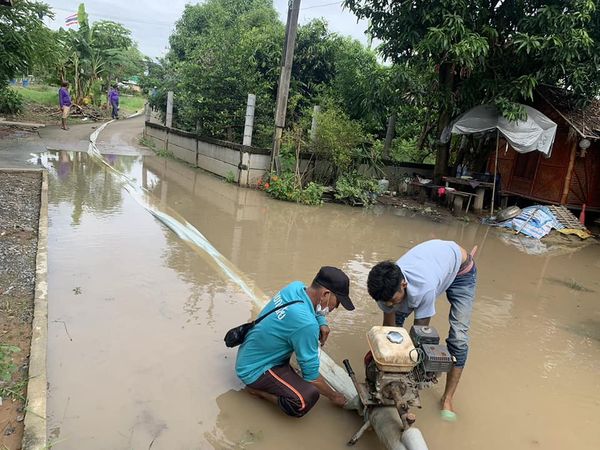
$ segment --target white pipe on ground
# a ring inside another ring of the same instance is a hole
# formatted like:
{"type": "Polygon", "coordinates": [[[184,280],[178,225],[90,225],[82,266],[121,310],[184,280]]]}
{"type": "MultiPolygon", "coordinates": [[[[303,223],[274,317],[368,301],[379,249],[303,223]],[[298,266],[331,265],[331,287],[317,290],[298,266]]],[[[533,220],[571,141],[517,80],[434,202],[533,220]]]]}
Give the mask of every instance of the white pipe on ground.
{"type": "Polygon", "coordinates": [[[402,422],[396,407],[387,406],[389,407],[377,407],[372,410],[369,417],[370,422],[379,439],[388,450],[429,450],[420,430],[412,426],[403,433],[401,432],[402,426],[402,422]]]}

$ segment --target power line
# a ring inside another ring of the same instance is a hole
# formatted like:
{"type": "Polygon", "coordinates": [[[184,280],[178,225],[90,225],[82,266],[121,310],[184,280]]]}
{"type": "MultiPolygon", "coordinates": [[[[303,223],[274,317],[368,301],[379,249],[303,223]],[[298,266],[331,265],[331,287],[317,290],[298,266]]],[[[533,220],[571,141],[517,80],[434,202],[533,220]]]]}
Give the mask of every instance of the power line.
{"type": "Polygon", "coordinates": [[[325,7],[335,5],[340,5],[341,7],[341,1],[335,1],[337,2],[333,2],[321,5],[317,5],[309,6],[302,8],[299,9],[301,10],[307,10],[312,9],[325,7]]]}

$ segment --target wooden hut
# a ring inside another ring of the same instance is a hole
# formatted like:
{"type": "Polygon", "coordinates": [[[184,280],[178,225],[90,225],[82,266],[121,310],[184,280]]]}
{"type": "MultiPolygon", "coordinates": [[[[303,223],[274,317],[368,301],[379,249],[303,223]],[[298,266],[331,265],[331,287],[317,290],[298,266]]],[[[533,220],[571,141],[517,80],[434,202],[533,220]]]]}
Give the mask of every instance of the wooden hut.
{"type": "MultiPolygon", "coordinates": [[[[538,152],[521,154],[506,146],[505,142],[501,140],[499,148],[498,170],[501,177],[502,191],[503,195],[516,196],[550,204],[561,204],[573,209],[581,209],[585,203],[587,210],[600,211],[600,101],[595,100],[585,108],[572,108],[562,90],[544,86],[537,91],[534,107],[558,124],[557,133],[551,157],[547,158],[538,152]]],[[[491,174],[494,170],[494,158],[491,154],[488,165],[491,174]]]]}

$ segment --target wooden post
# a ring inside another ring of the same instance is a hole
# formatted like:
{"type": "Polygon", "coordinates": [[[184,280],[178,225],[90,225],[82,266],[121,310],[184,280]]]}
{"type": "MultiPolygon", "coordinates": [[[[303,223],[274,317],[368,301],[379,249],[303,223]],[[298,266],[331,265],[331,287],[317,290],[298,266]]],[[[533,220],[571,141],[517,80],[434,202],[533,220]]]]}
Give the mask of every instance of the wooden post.
{"type": "Polygon", "coordinates": [[[277,102],[277,107],[275,117],[275,131],[271,159],[271,169],[280,174],[280,169],[279,155],[283,131],[285,124],[291,74],[298,23],[298,19],[301,0],[290,0],[290,5],[288,11],[288,17],[286,29],[286,35],[284,47],[284,52],[278,89],[277,102]]]}
{"type": "Polygon", "coordinates": [[[172,127],[173,113],[173,101],[174,95],[173,91],[168,91],[167,98],[166,120],[165,125],[168,129],[172,127]]]}
{"type": "Polygon", "coordinates": [[[564,185],[560,203],[562,205],[566,204],[568,200],[568,195],[570,190],[570,186],[572,178],[576,156],[577,150],[577,140],[576,136],[573,140],[573,145],[571,151],[570,159],[567,171],[565,178],[565,183],[564,185]]]}

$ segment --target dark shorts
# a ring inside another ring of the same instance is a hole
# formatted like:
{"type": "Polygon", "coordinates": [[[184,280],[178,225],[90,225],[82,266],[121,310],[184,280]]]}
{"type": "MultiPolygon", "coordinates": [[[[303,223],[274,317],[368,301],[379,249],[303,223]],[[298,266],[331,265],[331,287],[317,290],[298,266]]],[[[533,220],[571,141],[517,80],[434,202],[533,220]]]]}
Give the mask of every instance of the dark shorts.
{"type": "Polygon", "coordinates": [[[267,371],[256,381],[247,386],[251,388],[269,393],[278,397],[278,406],[288,415],[294,417],[303,417],[317,402],[320,395],[316,387],[299,376],[292,367],[286,364],[286,365],[275,367],[267,371]]]}

